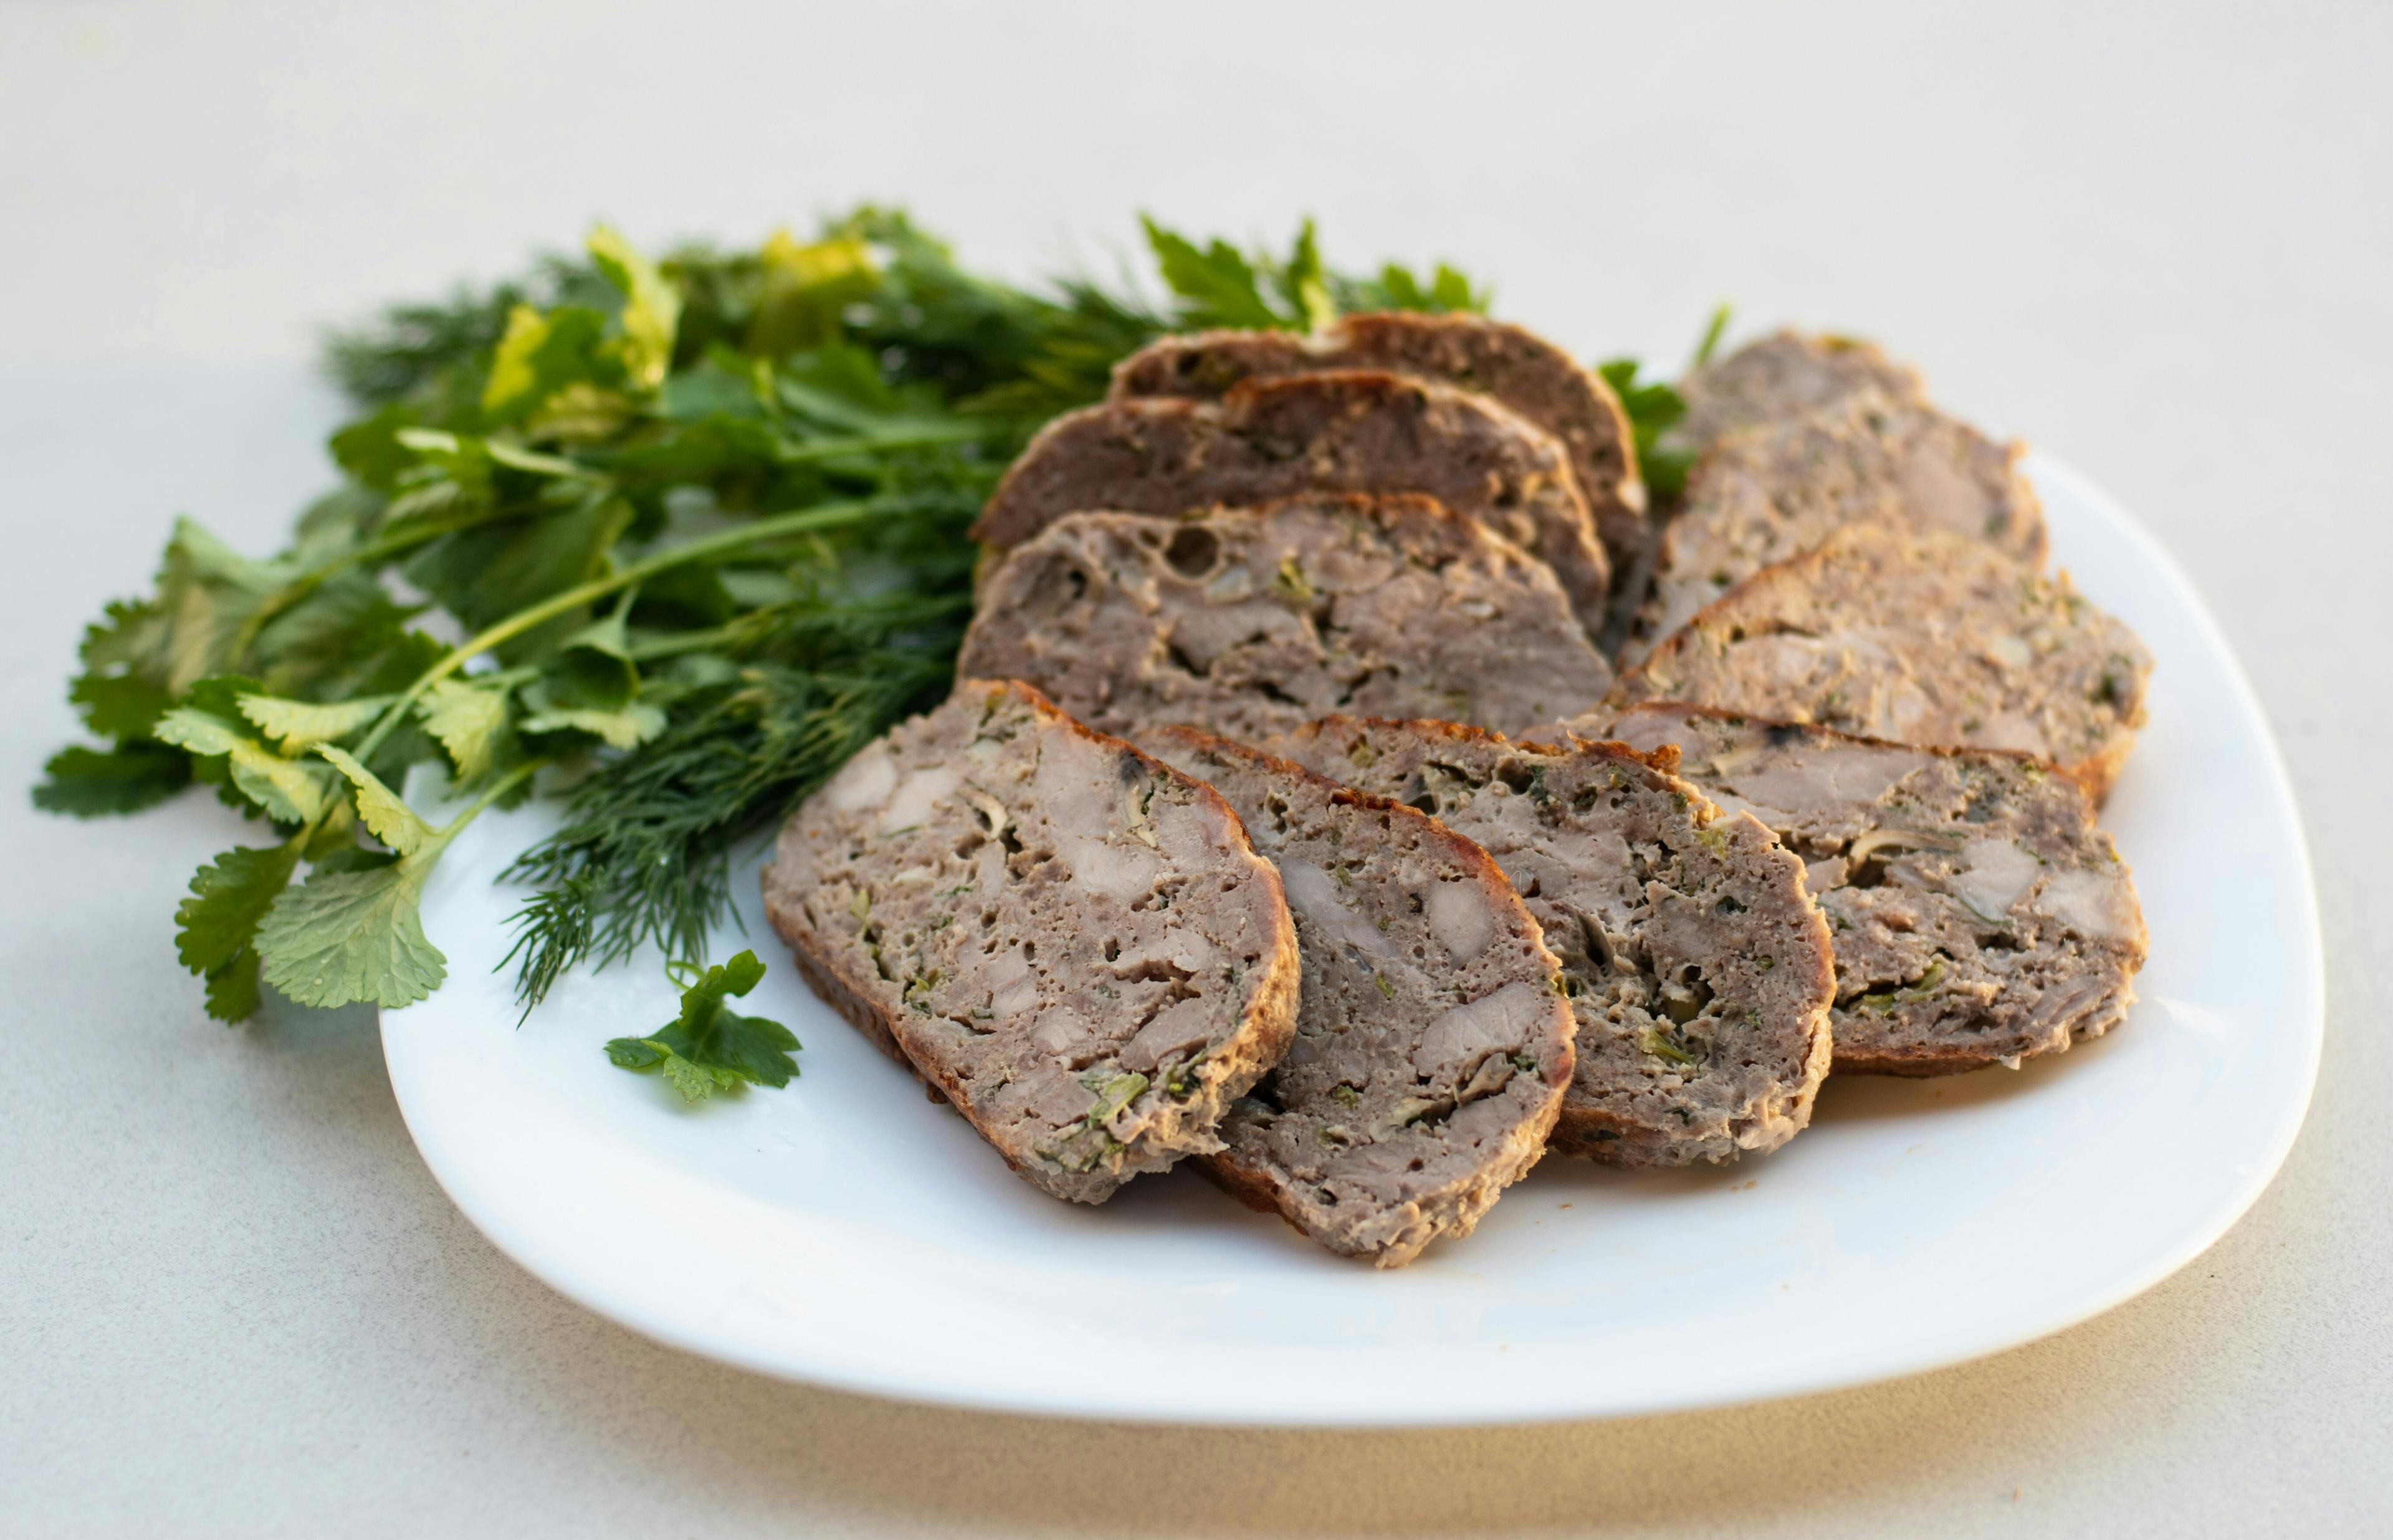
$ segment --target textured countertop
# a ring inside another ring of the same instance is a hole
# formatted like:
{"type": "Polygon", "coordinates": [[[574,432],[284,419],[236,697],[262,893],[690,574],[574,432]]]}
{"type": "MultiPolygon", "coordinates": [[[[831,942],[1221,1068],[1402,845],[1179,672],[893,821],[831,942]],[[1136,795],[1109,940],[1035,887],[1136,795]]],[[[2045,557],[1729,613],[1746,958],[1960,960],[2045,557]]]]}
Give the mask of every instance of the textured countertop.
{"type": "Polygon", "coordinates": [[[12,5],[0,19],[0,512],[8,538],[0,823],[19,874],[0,899],[0,1534],[1386,1533],[2342,1535],[2393,1532],[2393,942],[2389,568],[2393,547],[2393,13],[2379,6],[1449,7],[541,5],[421,7],[12,5]],[[1789,320],[1881,337],[1958,411],[2050,448],[2139,512],[2196,578],[2256,684],[2295,771],[2327,918],[2330,1032],[2312,1115],[2282,1176],[2219,1246],[2151,1293],[2073,1330],[1989,1361],[1870,1389],[1712,1414],[1496,1431],[1306,1434],[1118,1428],[929,1410],[766,1381],[649,1344],[555,1297],[483,1242],[425,1173],[393,1106],[370,1015],[283,1013],[239,1033],[206,1023],[170,943],[177,897],[231,822],[199,798],[137,820],[87,827],[33,815],[22,790],[72,724],[60,695],[77,630],[104,599],[141,586],[175,511],[262,551],[325,476],[319,441],[339,409],[306,368],[315,325],[505,267],[607,216],[645,241],[700,231],[741,241],[863,196],[905,200],[976,259],[1018,273],[1128,243],[1140,206],[1184,227],[1279,239],[1310,209],[1334,259],[1448,257],[1497,283],[1500,309],[1586,351],[1676,359],[1721,297],[1753,328],[1789,320]]]}

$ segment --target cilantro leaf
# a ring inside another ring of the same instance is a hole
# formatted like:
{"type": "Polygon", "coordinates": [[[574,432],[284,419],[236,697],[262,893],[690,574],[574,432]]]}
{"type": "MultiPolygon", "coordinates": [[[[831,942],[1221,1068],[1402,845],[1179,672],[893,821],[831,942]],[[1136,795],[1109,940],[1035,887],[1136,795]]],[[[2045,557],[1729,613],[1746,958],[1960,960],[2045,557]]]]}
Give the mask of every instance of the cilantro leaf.
{"type": "Polygon", "coordinates": [[[662,384],[673,356],[682,307],[681,292],[666,281],[659,269],[611,228],[600,224],[590,232],[585,246],[595,266],[625,298],[620,318],[624,365],[634,385],[652,391],[662,384]]]}
{"type": "Polygon", "coordinates": [[[569,385],[602,381],[611,384],[620,372],[600,349],[608,320],[598,310],[564,306],[545,313],[520,304],[511,313],[494,357],[481,402],[484,413],[494,423],[516,422],[529,416],[569,385]]]}
{"type": "Polygon", "coordinates": [[[258,923],[289,882],[300,855],[294,843],[264,848],[236,847],[198,869],[177,913],[178,957],[185,967],[205,979],[208,1014],[231,1023],[244,1019],[257,1009],[259,960],[254,943],[258,923]]]}
{"type": "Polygon", "coordinates": [[[389,703],[388,697],[364,697],[324,704],[285,699],[265,694],[242,696],[238,707],[244,717],[278,743],[283,753],[294,754],[317,744],[337,740],[369,724],[389,703]]]}
{"type": "Polygon", "coordinates": [[[157,718],[173,704],[173,693],[154,680],[137,674],[106,674],[89,671],[73,680],[68,698],[80,709],[86,725],[98,736],[120,738],[138,738],[148,736],[157,718]]]}
{"type": "Polygon", "coordinates": [[[458,785],[476,783],[492,767],[508,723],[507,690],[503,686],[489,686],[452,678],[437,683],[416,706],[425,729],[450,756],[458,785]]]}
{"type": "Polygon", "coordinates": [[[203,760],[221,760],[235,789],[276,822],[311,823],[324,809],[328,787],[312,767],[273,751],[245,722],[192,705],[175,708],[158,720],[154,732],[159,740],[187,750],[203,760]]]}
{"type": "Polygon", "coordinates": [[[1685,414],[1685,401],[1672,386],[1660,381],[1641,382],[1639,361],[1624,358],[1600,363],[1597,372],[1615,392],[1629,421],[1640,466],[1646,483],[1660,499],[1674,500],[1681,493],[1692,456],[1659,448],[1660,437],[1685,414]]]}
{"type": "Polygon", "coordinates": [[[1182,300],[1182,321],[1185,326],[1283,329],[1292,324],[1263,297],[1254,268],[1235,246],[1217,239],[1202,251],[1185,238],[1161,227],[1152,218],[1142,215],[1142,224],[1167,286],[1182,300]]]}
{"type": "Polygon", "coordinates": [[[1309,217],[1304,220],[1288,263],[1275,275],[1284,298],[1307,329],[1317,331],[1328,326],[1339,311],[1327,287],[1327,275],[1319,254],[1314,222],[1309,217]]]}
{"type": "Polygon", "coordinates": [[[614,1038],[605,1045],[608,1058],[619,1066],[631,1069],[658,1068],[687,1101],[694,1102],[743,1082],[782,1088],[800,1072],[791,1053],[803,1045],[785,1026],[767,1019],[730,1011],[726,998],[746,996],[765,974],[765,966],[752,950],[744,950],[726,963],[712,966],[683,993],[677,1020],[647,1038],[614,1038]]]}
{"type": "MultiPolygon", "coordinates": [[[[631,519],[632,509],[619,499],[598,496],[568,506],[460,531],[429,544],[407,565],[406,575],[473,630],[483,629],[596,575],[631,519]]],[[[499,651],[503,662],[537,655],[577,629],[574,620],[569,619],[521,636],[499,651]]]]}
{"type": "Polygon", "coordinates": [[[489,794],[447,827],[433,829],[353,755],[323,743],[315,750],[352,783],[359,819],[399,857],[395,861],[353,848],[320,861],[304,884],[281,893],[257,926],[255,944],[266,982],[300,1004],[327,1007],[365,1001],[392,1009],[426,997],[446,978],[445,956],[425,936],[418,909],[424,886],[444,848],[486,803],[489,794]]]}
{"type": "Polygon", "coordinates": [[[880,283],[869,245],[854,232],[843,232],[817,242],[800,243],[784,228],[770,235],[758,256],[763,272],[759,294],[745,335],[749,353],[774,359],[804,347],[817,346],[839,340],[842,314],[849,305],[869,299],[880,283]]]}
{"type": "Polygon", "coordinates": [[[569,730],[590,733],[612,748],[628,750],[660,734],[667,724],[664,712],[655,705],[636,699],[640,687],[639,672],[629,650],[627,619],[631,605],[629,596],[606,616],[569,638],[523,694],[530,711],[519,724],[524,732],[536,734],[569,730]]]}
{"type": "Polygon", "coordinates": [[[446,978],[445,956],[425,936],[417,906],[440,846],[437,843],[390,864],[361,870],[317,868],[301,886],[285,890],[274,902],[256,930],[255,946],[267,982],[299,1004],[324,1008],[365,1001],[386,1008],[401,1007],[427,997],[446,978]]]}
{"type": "Polygon", "coordinates": [[[411,808],[367,767],[346,751],[331,744],[318,744],[316,752],[334,765],[353,784],[359,818],[375,838],[403,857],[414,855],[438,842],[441,835],[411,808]]]}
{"type": "Polygon", "coordinates": [[[46,779],[33,790],[33,802],[42,810],[82,817],[131,814],[168,800],[190,783],[190,762],[186,754],[163,745],[132,740],[108,751],[77,746],[59,750],[45,764],[46,779]]]}

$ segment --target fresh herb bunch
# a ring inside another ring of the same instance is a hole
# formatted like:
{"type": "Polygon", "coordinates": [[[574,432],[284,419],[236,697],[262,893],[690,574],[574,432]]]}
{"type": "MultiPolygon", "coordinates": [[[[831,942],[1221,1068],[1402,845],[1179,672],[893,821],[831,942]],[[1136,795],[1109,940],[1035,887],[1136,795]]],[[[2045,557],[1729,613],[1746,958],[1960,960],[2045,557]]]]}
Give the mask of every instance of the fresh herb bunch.
{"type": "MultiPolygon", "coordinates": [[[[545,258],[524,279],[387,315],[329,344],[330,371],[365,413],[331,437],[343,483],[303,514],[288,548],[264,560],[238,555],[189,519],[177,524],[151,594],[111,605],[85,635],[71,698],[102,747],[69,747],[51,759],[36,803],[76,816],[133,813],[203,781],[263,834],[202,867],[178,911],[180,959],[204,980],[208,1012],[236,1022],[257,1011],[262,981],[305,1005],[408,1005],[440,985],[446,960],[422,932],[416,903],[441,852],[483,809],[543,793],[562,803],[563,824],[511,868],[538,890],[517,918],[517,990],[527,1011],[576,962],[615,962],[653,943],[682,971],[701,969],[709,933],[730,916],[731,857],[887,724],[943,695],[970,606],[970,520],[1012,457],[1048,415],[1100,398],[1115,360],[1164,331],[1199,324],[1301,328],[1356,308],[1480,309],[1486,294],[1448,268],[1349,277],[1323,266],[1309,222],[1284,257],[1145,227],[1162,295],[1072,278],[1028,289],[971,272],[901,213],[864,207],[801,241],[783,231],[750,252],[689,248],[652,262],[602,226],[580,256],[545,258]],[[440,770],[463,808],[435,828],[394,792],[419,764],[440,770]]],[[[684,1092],[775,1076],[778,1038],[721,1008],[753,982],[752,955],[700,977],[679,1028],[616,1054],[664,1066],[684,1092]]]]}

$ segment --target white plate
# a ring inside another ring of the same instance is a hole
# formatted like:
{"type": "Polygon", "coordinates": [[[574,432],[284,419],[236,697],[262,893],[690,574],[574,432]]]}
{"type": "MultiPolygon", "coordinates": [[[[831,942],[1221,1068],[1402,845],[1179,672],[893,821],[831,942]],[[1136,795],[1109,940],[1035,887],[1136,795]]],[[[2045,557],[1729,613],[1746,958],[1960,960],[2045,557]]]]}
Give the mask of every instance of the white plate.
{"type": "Polygon", "coordinates": [[[451,979],[430,1001],[384,1017],[385,1050],[397,1099],[428,1166],[466,1215],[512,1258],[566,1295],[650,1337],[762,1372],[894,1396],[1019,1412],[1198,1422],[1414,1426],[1584,1417],[1732,1403],[1856,1384],[1971,1359],[2063,1328],[2146,1289],[2209,1246],[2262,1191],[2293,1141],[2313,1085],[2323,1024],[2317,907],[2288,782],[2250,690],[2186,579],[2132,518],[2078,477],[2042,457],[2031,462],[2061,558],[2089,595],[2133,624],[2157,657],[2148,729],[2106,815],[2138,881],[2152,940],[2138,1007],[2110,1038],[2022,1070],[1927,1082],[1832,1077],[1811,1129],[1776,1155],[1717,1171],[1629,1176],[1556,1158],[1510,1191],[1472,1236],[1388,1274],[1335,1259],[1183,1172],[1143,1179],[1099,1209],[1043,1198],[806,991],[762,920],[751,864],[738,884],[750,935],[773,970],[748,1007],[789,1023],[804,1041],[800,1082],[687,1110],[660,1081],[610,1067],[600,1043],[670,1020],[674,994],[648,964],[569,980],[520,1031],[499,962],[519,892],[492,885],[493,872],[547,826],[540,813],[486,816],[448,854],[425,901],[426,929],[451,958],[451,979]]]}

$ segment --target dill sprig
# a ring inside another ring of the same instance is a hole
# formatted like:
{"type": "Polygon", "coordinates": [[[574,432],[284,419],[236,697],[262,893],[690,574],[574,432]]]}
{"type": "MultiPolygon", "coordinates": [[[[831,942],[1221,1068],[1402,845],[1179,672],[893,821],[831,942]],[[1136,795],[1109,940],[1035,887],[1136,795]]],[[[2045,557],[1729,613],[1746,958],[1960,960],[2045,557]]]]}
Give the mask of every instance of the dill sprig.
{"type": "Polygon", "coordinates": [[[674,959],[703,962],[710,934],[735,917],[728,881],[734,854],[752,836],[770,828],[891,722],[935,703],[947,691],[969,603],[969,594],[949,592],[839,609],[792,613],[768,631],[726,677],[694,689],[673,704],[671,723],[656,739],[599,766],[570,793],[565,826],[517,858],[505,875],[541,889],[516,917],[518,998],[529,1011],[568,969],[586,957],[604,966],[651,944],[674,959]]]}

